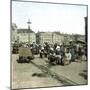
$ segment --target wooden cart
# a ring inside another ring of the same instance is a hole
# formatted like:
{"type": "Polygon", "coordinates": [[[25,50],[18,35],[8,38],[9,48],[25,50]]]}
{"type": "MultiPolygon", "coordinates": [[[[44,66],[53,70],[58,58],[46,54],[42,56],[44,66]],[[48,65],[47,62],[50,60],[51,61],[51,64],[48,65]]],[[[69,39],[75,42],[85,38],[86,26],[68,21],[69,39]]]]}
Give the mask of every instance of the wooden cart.
{"type": "Polygon", "coordinates": [[[34,55],[32,53],[31,49],[28,47],[20,47],[19,50],[19,59],[17,60],[19,64],[20,63],[26,63],[24,62],[29,63],[30,61],[30,60],[34,59],[34,55]]]}

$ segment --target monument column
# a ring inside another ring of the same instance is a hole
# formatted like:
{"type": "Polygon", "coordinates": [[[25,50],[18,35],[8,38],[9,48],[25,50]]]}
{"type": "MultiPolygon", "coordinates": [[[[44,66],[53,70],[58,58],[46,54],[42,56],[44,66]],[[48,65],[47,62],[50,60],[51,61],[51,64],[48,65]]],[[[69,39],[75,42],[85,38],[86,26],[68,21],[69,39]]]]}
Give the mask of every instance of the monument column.
{"type": "Polygon", "coordinates": [[[28,25],[28,42],[30,46],[30,25],[31,23],[29,18],[27,23],[28,25]]]}

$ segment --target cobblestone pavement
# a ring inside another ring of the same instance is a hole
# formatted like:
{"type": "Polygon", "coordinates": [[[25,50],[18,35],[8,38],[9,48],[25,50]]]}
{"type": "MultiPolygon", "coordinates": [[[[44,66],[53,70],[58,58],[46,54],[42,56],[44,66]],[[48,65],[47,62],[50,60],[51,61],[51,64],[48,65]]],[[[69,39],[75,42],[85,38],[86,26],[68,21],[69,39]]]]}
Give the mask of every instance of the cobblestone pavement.
{"type": "Polygon", "coordinates": [[[80,85],[87,84],[87,80],[84,76],[84,74],[87,74],[87,63],[86,61],[80,62],[76,63],[78,62],[72,62],[71,64],[64,66],[58,65],[52,66],[48,64],[48,59],[46,58],[41,59],[38,55],[36,55],[34,60],[33,60],[29,63],[21,63],[23,64],[17,63],[16,59],[17,60],[18,59],[18,55],[13,54],[12,57],[12,87],[13,89],[18,88],[29,88],[44,87],[59,86],[74,85],[80,85]]]}

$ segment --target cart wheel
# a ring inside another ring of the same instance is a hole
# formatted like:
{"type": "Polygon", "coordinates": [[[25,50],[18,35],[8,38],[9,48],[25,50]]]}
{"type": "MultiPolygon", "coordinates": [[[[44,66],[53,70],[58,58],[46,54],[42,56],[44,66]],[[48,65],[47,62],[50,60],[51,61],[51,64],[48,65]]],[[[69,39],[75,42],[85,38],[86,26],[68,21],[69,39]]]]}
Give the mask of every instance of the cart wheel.
{"type": "Polygon", "coordinates": [[[19,56],[19,61],[18,59],[19,63],[21,63],[23,62],[23,56],[19,56]]]}
{"type": "Polygon", "coordinates": [[[30,59],[27,58],[26,61],[28,64],[30,61],[30,59]]]}

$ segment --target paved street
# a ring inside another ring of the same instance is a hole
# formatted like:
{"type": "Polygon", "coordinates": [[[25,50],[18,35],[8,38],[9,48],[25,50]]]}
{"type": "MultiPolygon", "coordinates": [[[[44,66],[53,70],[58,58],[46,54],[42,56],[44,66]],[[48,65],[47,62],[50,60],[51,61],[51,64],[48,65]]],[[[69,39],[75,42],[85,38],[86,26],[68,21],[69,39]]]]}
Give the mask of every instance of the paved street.
{"type": "Polygon", "coordinates": [[[29,63],[17,63],[17,61],[16,61],[18,58],[18,54],[13,54],[12,57],[12,86],[13,90],[15,88],[27,88],[42,87],[57,86],[72,85],[88,84],[87,83],[87,81],[85,77],[84,76],[85,73],[86,75],[87,63],[86,61],[80,62],[73,62],[69,65],[63,66],[59,65],[56,65],[52,66],[48,64],[48,59],[46,58],[41,59],[38,55],[35,55],[35,59],[33,60],[29,63]]]}

